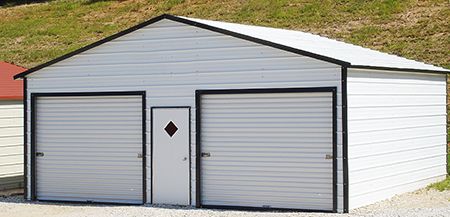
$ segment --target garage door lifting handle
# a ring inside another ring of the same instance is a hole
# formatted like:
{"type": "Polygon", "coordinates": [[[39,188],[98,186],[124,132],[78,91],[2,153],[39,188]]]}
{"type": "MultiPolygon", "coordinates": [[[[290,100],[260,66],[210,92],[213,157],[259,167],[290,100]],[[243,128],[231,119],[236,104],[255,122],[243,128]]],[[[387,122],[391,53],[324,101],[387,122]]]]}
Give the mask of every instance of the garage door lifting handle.
{"type": "Polygon", "coordinates": [[[44,153],[42,152],[36,152],[35,156],[36,155],[38,157],[43,157],[44,155],[44,153]]]}

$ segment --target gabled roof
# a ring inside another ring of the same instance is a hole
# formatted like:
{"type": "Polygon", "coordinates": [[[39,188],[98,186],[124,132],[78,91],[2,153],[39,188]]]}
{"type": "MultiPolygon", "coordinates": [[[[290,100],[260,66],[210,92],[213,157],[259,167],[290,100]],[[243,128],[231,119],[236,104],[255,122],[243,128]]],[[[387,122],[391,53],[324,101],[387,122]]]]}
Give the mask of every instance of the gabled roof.
{"type": "Polygon", "coordinates": [[[450,70],[397,56],[384,53],[354,45],[305,32],[273,28],[214,21],[170,15],[165,14],[154,18],[106,38],[50,61],[30,69],[13,77],[16,79],[22,78],[31,73],[38,70],[102,44],[161,20],[166,19],[191,25],[258,43],[277,48],[283,50],[311,57],[351,68],[368,68],[407,71],[432,72],[437,72],[448,73],[450,70]]]}
{"type": "Polygon", "coordinates": [[[27,69],[16,65],[5,62],[0,62],[0,100],[21,100],[23,97],[23,82],[19,80],[13,80],[13,76],[18,73],[24,72],[27,69]]]}

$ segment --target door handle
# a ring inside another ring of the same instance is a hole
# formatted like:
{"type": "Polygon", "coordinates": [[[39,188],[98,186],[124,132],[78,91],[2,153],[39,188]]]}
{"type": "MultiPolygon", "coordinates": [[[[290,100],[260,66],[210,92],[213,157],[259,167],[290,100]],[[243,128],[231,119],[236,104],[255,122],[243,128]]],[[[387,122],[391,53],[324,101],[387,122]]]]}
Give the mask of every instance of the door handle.
{"type": "Polygon", "coordinates": [[[208,152],[202,152],[201,155],[201,157],[209,157],[212,155],[208,152]]]}

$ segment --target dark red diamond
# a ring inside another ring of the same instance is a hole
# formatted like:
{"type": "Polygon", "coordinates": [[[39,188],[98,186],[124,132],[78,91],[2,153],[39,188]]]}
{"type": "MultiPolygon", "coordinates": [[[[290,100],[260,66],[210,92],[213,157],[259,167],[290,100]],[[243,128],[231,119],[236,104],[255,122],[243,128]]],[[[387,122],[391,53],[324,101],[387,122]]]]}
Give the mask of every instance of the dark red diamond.
{"type": "Polygon", "coordinates": [[[178,129],[175,124],[171,121],[166,125],[166,127],[164,129],[168,134],[171,138],[175,133],[176,133],[178,129]]]}

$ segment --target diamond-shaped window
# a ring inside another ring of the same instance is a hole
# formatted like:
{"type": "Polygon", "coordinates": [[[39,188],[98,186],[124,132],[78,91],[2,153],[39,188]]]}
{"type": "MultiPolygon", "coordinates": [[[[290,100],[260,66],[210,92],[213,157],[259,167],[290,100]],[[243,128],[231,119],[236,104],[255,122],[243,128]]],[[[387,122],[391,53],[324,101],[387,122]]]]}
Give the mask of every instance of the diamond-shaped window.
{"type": "Polygon", "coordinates": [[[171,121],[166,125],[166,127],[164,129],[171,138],[178,130],[177,126],[171,121]]]}

